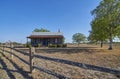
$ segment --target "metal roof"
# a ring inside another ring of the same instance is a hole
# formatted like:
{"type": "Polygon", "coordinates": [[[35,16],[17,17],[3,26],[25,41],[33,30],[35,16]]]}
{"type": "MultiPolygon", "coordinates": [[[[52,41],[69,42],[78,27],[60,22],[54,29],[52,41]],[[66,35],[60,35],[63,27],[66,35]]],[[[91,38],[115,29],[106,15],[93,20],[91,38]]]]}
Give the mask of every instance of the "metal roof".
{"type": "Polygon", "coordinates": [[[32,32],[31,36],[32,35],[46,35],[44,36],[48,35],[46,36],[51,35],[49,36],[54,35],[63,35],[63,33],[59,32],[32,32]]]}
{"type": "Polygon", "coordinates": [[[32,34],[26,38],[63,38],[63,36],[64,38],[63,33],[59,32],[32,32],[32,34]]]}
{"type": "Polygon", "coordinates": [[[63,38],[63,36],[61,35],[32,35],[28,37],[26,38],[63,38]]]}

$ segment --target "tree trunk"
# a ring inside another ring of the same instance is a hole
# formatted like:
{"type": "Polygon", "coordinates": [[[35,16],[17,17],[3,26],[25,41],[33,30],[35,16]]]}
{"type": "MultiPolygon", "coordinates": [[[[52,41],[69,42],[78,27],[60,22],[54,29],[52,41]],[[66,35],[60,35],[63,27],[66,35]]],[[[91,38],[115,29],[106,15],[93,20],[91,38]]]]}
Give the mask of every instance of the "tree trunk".
{"type": "Polygon", "coordinates": [[[107,49],[112,50],[112,37],[108,40],[110,41],[109,48],[107,49]]]}
{"type": "Polygon", "coordinates": [[[110,36],[109,40],[110,44],[109,42],[109,48],[107,49],[112,50],[112,28],[110,26],[110,36]]]}
{"type": "Polygon", "coordinates": [[[101,41],[101,49],[103,46],[103,41],[101,41]]]}

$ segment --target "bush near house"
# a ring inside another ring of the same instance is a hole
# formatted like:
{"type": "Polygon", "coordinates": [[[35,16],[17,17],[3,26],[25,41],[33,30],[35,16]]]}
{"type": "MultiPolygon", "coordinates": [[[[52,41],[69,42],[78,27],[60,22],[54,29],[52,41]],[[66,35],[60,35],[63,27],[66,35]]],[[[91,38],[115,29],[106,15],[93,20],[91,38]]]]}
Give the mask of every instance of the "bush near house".
{"type": "Polygon", "coordinates": [[[49,44],[48,47],[55,47],[56,49],[57,45],[55,44],[49,44]]]}
{"type": "Polygon", "coordinates": [[[53,47],[54,48],[59,47],[57,48],[62,47],[67,47],[67,44],[49,44],[48,47],[53,47]]]}

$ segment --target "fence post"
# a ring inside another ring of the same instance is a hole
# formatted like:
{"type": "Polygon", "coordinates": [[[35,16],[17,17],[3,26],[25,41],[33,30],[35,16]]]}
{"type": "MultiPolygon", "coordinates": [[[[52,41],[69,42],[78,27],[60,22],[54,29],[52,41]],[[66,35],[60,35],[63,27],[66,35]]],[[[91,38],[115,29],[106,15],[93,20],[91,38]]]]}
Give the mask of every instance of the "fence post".
{"type": "Polygon", "coordinates": [[[30,73],[32,73],[34,63],[33,60],[34,55],[35,51],[35,48],[34,47],[30,47],[30,52],[29,56],[30,64],[30,73]]]}
{"type": "Polygon", "coordinates": [[[4,47],[5,48],[3,45],[3,53],[5,53],[4,47]]]}
{"type": "Polygon", "coordinates": [[[10,45],[11,51],[11,57],[13,60],[13,44],[10,45]]]}

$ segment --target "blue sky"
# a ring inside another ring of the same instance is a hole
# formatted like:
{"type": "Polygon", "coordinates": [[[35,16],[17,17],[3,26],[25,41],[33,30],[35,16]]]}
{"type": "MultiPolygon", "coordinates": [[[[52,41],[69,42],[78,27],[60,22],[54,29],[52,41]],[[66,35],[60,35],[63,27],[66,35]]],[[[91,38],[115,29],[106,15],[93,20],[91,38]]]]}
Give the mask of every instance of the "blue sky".
{"type": "Polygon", "coordinates": [[[30,35],[32,31],[36,28],[45,28],[53,32],[57,32],[59,28],[63,33],[66,39],[66,42],[72,42],[72,35],[79,32],[85,34],[87,37],[89,34],[89,32],[88,32],[91,28],[90,23],[93,17],[90,13],[93,10],[93,8],[94,10],[101,0],[0,0],[0,34],[1,32],[0,38],[0,42],[5,42],[9,40],[18,42],[23,43],[27,42],[26,41],[26,37],[30,35]]]}

